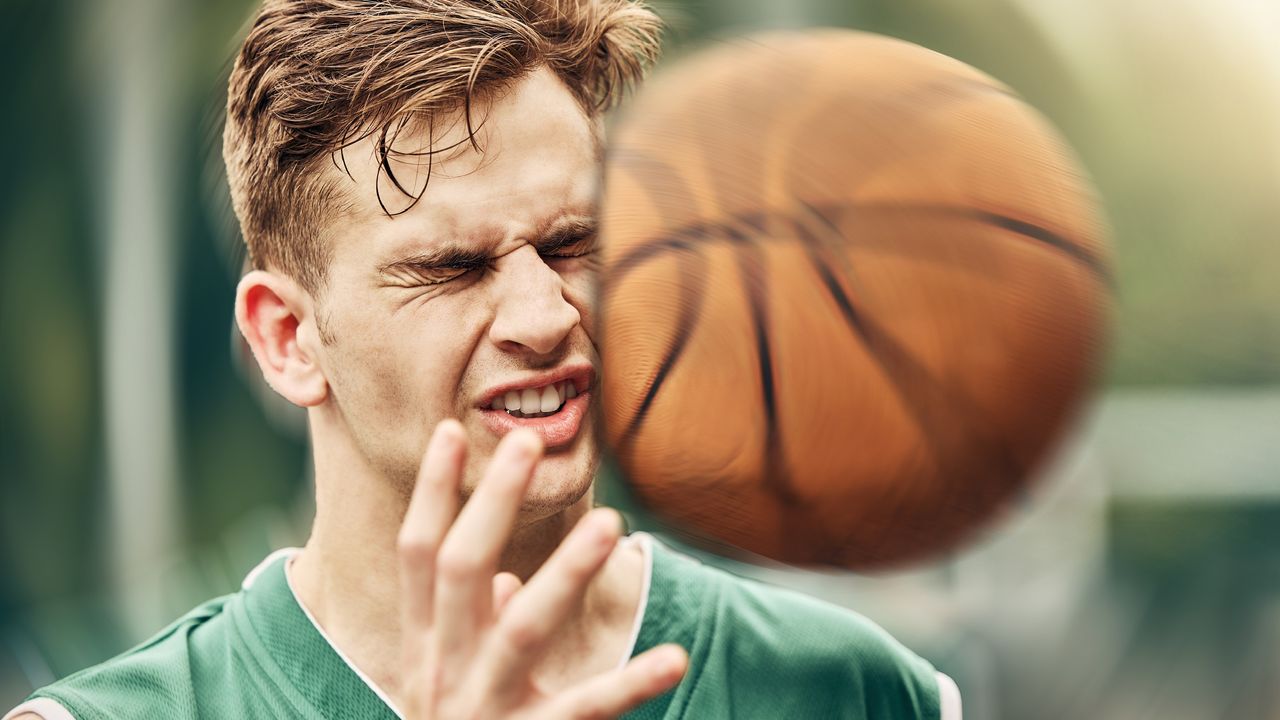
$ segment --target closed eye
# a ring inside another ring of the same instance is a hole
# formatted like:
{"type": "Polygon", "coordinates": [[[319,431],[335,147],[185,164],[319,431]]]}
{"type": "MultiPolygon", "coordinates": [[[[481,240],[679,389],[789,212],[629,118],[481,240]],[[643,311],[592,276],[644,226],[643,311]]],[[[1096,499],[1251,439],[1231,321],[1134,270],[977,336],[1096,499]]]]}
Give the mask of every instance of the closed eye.
{"type": "Polygon", "coordinates": [[[443,243],[427,251],[398,259],[377,268],[383,285],[394,287],[417,288],[425,286],[438,286],[462,278],[475,271],[485,269],[491,262],[488,252],[482,248],[454,243],[443,243]]]}
{"type": "Polygon", "coordinates": [[[592,232],[566,234],[562,236],[550,238],[539,247],[539,252],[543,257],[552,258],[574,258],[586,256],[595,252],[597,245],[597,233],[592,232]]]}
{"type": "Polygon", "coordinates": [[[473,273],[484,270],[489,264],[489,259],[470,259],[441,264],[403,263],[395,267],[384,270],[384,275],[391,284],[406,287],[416,287],[440,285],[461,279],[473,273]]]}
{"type": "Polygon", "coordinates": [[[429,271],[425,271],[418,273],[419,277],[418,284],[423,285],[437,285],[460,279],[469,274],[484,268],[482,267],[454,267],[434,268],[429,271]]]}

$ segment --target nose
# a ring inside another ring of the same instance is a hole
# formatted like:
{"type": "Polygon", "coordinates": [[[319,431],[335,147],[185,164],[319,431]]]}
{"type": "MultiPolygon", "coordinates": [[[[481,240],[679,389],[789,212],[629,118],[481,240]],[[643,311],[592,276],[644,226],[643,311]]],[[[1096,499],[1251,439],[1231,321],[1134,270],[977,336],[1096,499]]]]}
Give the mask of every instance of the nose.
{"type": "Polygon", "coordinates": [[[496,263],[493,288],[496,310],[489,334],[492,341],[505,351],[546,355],[557,349],[581,319],[578,309],[565,299],[563,279],[531,245],[525,245],[499,259],[496,263]]]}

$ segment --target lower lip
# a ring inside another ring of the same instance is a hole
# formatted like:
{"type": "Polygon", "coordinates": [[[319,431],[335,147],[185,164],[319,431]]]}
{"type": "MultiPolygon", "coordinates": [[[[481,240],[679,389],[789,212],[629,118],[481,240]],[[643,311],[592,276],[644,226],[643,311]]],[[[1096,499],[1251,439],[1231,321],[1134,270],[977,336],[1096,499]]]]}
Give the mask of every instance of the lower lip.
{"type": "Polygon", "coordinates": [[[590,392],[584,392],[576,397],[566,400],[560,410],[552,415],[536,418],[521,418],[511,415],[504,410],[482,410],[481,415],[486,426],[496,435],[501,437],[518,428],[527,428],[539,435],[548,450],[570,444],[578,434],[586,414],[590,398],[590,392]]]}

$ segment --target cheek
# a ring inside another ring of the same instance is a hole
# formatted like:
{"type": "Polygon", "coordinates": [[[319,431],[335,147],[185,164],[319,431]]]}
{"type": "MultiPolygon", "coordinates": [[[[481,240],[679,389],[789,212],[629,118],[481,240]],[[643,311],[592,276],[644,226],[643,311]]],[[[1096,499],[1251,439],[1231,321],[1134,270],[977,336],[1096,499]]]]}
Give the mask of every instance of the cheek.
{"type": "Polygon", "coordinates": [[[596,272],[587,270],[581,270],[571,273],[562,274],[564,286],[564,298],[577,309],[581,317],[581,324],[588,334],[594,336],[596,329],[594,323],[598,292],[598,276],[596,272]]]}
{"type": "Polygon", "coordinates": [[[475,339],[470,330],[476,326],[476,318],[461,307],[444,308],[443,302],[429,314],[407,308],[398,313],[369,314],[359,319],[350,316],[332,327],[335,341],[327,353],[325,367],[335,408],[358,448],[380,472],[401,482],[412,482],[431,431],[440,420],[458,415],[460,379],[467,368],[475,339]]]}
{"type": "Polygon", "coordinates": [[[421,307],[406,306],[395,312],[352,313],[332,327],[335,343],[330,354],[332,383],[340,404],[350,409],[360,408],[372,416],[382,416],[393,422],[410,419],[427,422],[437,415],[441,419],[452,413],[460,379],[465,371],[474,339],[468,331],[475,321],[465,307],[445,307],[448,303],[432,303],[421,307]]]}
{"type": "Polygon", "coordinates": [[[373,423],[378,416],[400,416],[402,408],[410,406],[413,389],[409,379],[420,373],[409,367],[397,354],[403,350],[386,336],[364,332],[343,332],[337,329],[327,370],[335,399],[339,405],[355,424],[373,423]]]}

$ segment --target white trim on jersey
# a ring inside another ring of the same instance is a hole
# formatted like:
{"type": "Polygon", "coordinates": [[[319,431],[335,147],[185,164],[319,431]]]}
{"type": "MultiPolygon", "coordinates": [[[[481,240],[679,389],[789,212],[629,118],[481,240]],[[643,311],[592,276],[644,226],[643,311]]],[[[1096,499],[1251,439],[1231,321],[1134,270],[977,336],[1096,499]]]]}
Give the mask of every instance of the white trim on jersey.
{"type": "Polygon", "coordinates": [[[1,720],[9,720],[24,713],[31,713],[45,720],[77,720],[66,708],[56,701],[48,698],[38,698],[19,705],[4,716],[1,720]]]}
{"type": "MultiPolygon", "coordinates": [[[[289,571],[292,558],[299,550],[298,548],[283,548],[272,553],[246,576],[242,586],[248,588],[262,571],[281,555],[288,556],[285,567],[286,582],[296,602],[318,633],[348,667],[402,720],[405,716],[381,688],[348,658],[344,652],[335,644],[302,601],[294,590],[289,571]]],[[[636,539],[640,544],[645,560],[641,599],[631,634],[631,638],[620,666],[625,665],[635,647],[646,607],[652,572],[652,550],[649,545],[651,538],[645,533],[636,533],[636,539]]],[[[56,720],[50,718],[44,720],[56,720]]]]}
{"type": "MultiPolygon", "coordinates": [[[[293,547],[274,551],[246,575],[241,587],[247,589],[270,564],[282,556],[286,556],[285,575],[290,592],[308,620],[344,663],[402,720],[404,716],[385,693],[337,647],[294,591],[289,572],[292,557],[301,550],[293,547]]],[[[624,667],[634,652],[647,608],[653,569],[653,538],[648,533],[637,532],[623,539],[639,542],[644,558],[643,564],[644,570],[640,601],[627,647],[619,663],[619,668],[624,667]]],[[[32,713],[45,720],[77,720],[66,708],[56,701],[48,698],[40,698],[18,705],[0,720],[9,720],[23,713],[32,713]]],[[[940,720],[962,720],[961,696],[958,687],[949,676],[938,671],[937,676],[941,710],[940,720]]]]}
{"type": "Polygon", "coordinates": [[[652,577],[653,560],[652,537],[648,533],[637,532],[625,537],[624,542],[633,538],[639,543],[643,557],[643,575],[640,599],[629,640],[618,665],[619,669],[623,668],[629,661],[635,649],[646,612],[652,577]]]}
{"type": "Polygon", "coordinates": [[[290,558],[300,552],[302,548],[294,547],[284,547],[276,550],[272,552],[249,571],[243,580],[241,586],[242,590],[248,590],[256,581],[259,576],[279,558],[284,557],[290,558]]]}
{"type": "Polygon", "coordinates": [[[960,691],[953,679],[939,671],[936,675],[938,684],[940,703],[940,720],[962,720],[962,707],[960,691]]]}
{"type": "MultiPolygon", "coordinates": [[[[287,585],[295,601],[314,628],[340,659],[356,674],[358,678],[368,686],[400,720],[404,720],[404,714],[392,701],[388,694],[351,661],[348,657],[332,640],[297,594],[294,588],[289,571],[296,549],[285,561],[284,573],[287,585]]],[[[282,551],[278,551],[271,556],[278,556],[282,551]]]]}
{"type": "MultiPolygon", "coordinates": [[[[318,633],[348,667],[402,720],[405,716],[381,688],[348,658],[346,654],[335,644],[302,601],[294,590],[289,573],[289,569],[293,556],[300,550],[297,548],[285,548],[274,552],[246,576],[243,587],[249,587],[261,572],[275,560],[283,555],[287,557],[285,568],[286,582],[296,602],[318,633]]],[[[652,574],[652,563],[653,553],[650,545],[652,538],[646,533],[636,533],[623,539],[629,542],[631,537],[636,537],[635,542],[639,542],[645,559],[641,598],[626,653],[620,664],[624,666],[634,649],[647,605],[647,601],[652,574]]],[[[44,720],[60,720],[50,718],[44,720]]]]}

